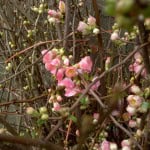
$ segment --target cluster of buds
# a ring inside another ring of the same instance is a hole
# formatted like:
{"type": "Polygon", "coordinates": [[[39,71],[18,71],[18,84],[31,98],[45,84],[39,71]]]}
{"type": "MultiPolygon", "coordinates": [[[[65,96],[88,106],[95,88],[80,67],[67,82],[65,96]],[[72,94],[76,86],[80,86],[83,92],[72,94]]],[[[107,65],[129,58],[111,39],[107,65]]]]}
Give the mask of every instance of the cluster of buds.
{"type": "Polygon", "coordinates": [[[114,23],[114,25],[112,27],[113,32],[112,33],[110,38],[112,41],[116,41],[121,44],[125,45],[127,43],[122,43],[124,42],[131,41],[129,40],[134,40],[139,33],[139,30],[137,26],[133,26],[133,28],[131,32],[130,33],[126,31],[125,33],[124,31],[124,35],[120,37],[119,32],[120,32],[120,28],[118,24],[116,23],[114,23]]]}
{"type": "Polygon", "coordinates": [[[100,149],[103,150],[118,150],[118,147],[116,143],[107,141],[108,140],[104,140],[101,144],[100,149]]]}
{"type": "Polygon", "coordinates": [[[48,120],[49,116],[48,115],[47,109],[44,105],[43,107],[40,107],[38,112],[37,110],[36,110],[32,107],[27,107],[26,112],[27,114],[33,117],[40,118],[42,120],[48,120]]]}
{"type": "Polygon", "coordinates": [[[53,9],[48,10],[48,21],[51,23],[61,22],[59,21],[62,19],[65,12],[65,3],[61,0],[59,2],[59,4],[58,8],[60,8],[56,11],[57,10],[51,10],[53,9]]]}
{"type": "MultiPolygon", "coordinates": [[[[81,83],[78,77],[78,76],[82,74],[83,75],[91,72],[92,70],[93,63],[90,57],[91,56],[86,56],[79,61],[79,62],[74,65],[72,65],[70,64],[70,60],[67,56],[63,55],[62,49],[52,49],[51,51],[45,50],[42,51],[43,59],[43,63],[45,64],[45,68],[54,76],[57,81],[57,87],[63,87],[65,92],[64,96],[69,97],[75,96],[82,92],[81,86],[81,83]]],[[[51,96],[50,101],[51,102],[53,102],[53,110],[57,110],[61,108],[60,107],[59,102],[63,99],[59,96],[51,96]]],[[[99,81],[90,88],[93,90],[97,90],[100,85],[100,83],[99,81]]],[[[96,77],[95,76],[92,80],[92,81],[96,79],[96,77]]]]}
{"type": "Polygon", "coordinates": [[[144,77],[146,77],[147,73],[146,74],[146,69],[144,67],[143,59],[140,53],[138,51],[136,54],[135,52],[134,59],[135,60],[134,63],[129,66],[129,71],[136,73],[135,74],[135,75],[139,73],[144,77]]]}
{"type": "Polygon", "coordinates": [[[93,16],[89,16],[88,20],[87,18],[87,23],[83,21],[80,21],[78,25],[77,30],[83,34],[83,35],[87,35],[91,33],[95,34],[95,35],[99,34],[100,30],[96,27],[96,20],[93,16]]]}

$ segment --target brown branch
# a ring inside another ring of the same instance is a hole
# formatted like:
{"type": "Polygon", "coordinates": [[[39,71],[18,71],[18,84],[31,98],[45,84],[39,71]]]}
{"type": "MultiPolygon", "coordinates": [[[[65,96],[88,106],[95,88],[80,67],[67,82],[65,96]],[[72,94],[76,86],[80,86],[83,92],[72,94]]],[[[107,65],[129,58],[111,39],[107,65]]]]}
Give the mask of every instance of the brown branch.
{"type": "MultiPolygon", "coordinates": [[[[150,55],[150,46],[148,45],[144,47],[143,46],[142,52],[144,64],[148,74],[150,74],[150,57],[149,59],[150,55]]],[[[148,42],[149,36],[150,31],[146,30],[144,25],[144,21],[139,21],[139,25],[138,23],[140,34],[140,38],[141,44],[148,42]]]]}
{"type": "MultiPolygon", "coordinates": [[[[65,10],[66,8],[65,13],[65,21],[64,26],[65,24],[64,29],[64,38],[69,34],[69,30],[70,16],[70,0],[65,0],[65,6],[66,4],[65,10]]],[[[63,46],[66,51],[68,47],[68,38],[66,38],[63,43],[63,46]]]]}
{"type": "Polygon", "coordinates": [[[28,146],[30,145],[31,146],[42,147],[47,149],[48,150],[63,150],[63,147],[59,146],[56,144],[54,144],[49,142],[41,141],[43,140],[32,139],[28,137],[28,138],[23,137],[13,136],[4,135],[0,134],[0,141],[12,143],[20,144],[28,146]]]}
{"type": "Polygon", "coordinates": [[[15,104],[20,103],[18,104],[23,103],[32,103],[37,100],[38,100],[47,96],[49,94],[43,94],[41,95],[27,100],[19,100],[21,101],[16,100],[12,100],[8,102],[6,102],[0,103],[0,107],[3,106],[7,106],[13,104],[15,104]]]}

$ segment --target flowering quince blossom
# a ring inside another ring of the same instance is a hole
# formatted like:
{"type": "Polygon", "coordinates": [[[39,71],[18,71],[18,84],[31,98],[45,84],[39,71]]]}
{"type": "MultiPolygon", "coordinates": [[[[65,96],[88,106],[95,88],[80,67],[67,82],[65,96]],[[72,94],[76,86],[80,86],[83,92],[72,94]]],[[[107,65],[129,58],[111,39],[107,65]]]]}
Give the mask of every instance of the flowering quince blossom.
{"type": "Polygon", "coordinates": [[[61,13],[65,13],[65,3],[61,0],[59,2],[59,6],[58,7],[61,13]]]}
{"type": "Polygon", "coordinates": [[[131,140],[129,139],[124,139],[123,141],[122,139],[121,145],[122,147],[126,146],[130,147],[131,145],[131,140]]]}
{"type": "Polygon", "coordinates": [[[81,21],[80,21],[78,26],[77,29],[78,31],[84,33],[82,34],[87,34],[88,33],[87,29],[88,31],[88,26],[85,22],[81,21]]]}
{"type": "Polygon", "coordinates": [[[75,66],[69,66],[71,67],[67,67],[65,73],[66,77],[67,77],[71,78],[76,76],[77,74],[77,68],[73,67],[75,66]]]}
{"type": "Polygon", "coordinates": [[[87,23],[91,26],[96,26],[96,20],[93,16],[89,16],[88,21],[87,19],[87,23]]]}
{"type": "Polygon", "coordinates": [[[43,56],[43,63],[50,63],[52,59],[56,56],[56,52],[54,51],[49,51],[45,49],[46,50],[44,50],[41,52],[43,56]]]}
{"type": "Polygon", "coordinates": [[[52,59],[50,63],[46,63],[45,66],[45,68],[53,74],[56,74],[56,72],[58,68],[61,64],[61,60],[59,58],[55,58],[53,59],[52,59]]]}
{"type": "Polygon", "coordinates": [[[131,116],[135,114],[137,110],[136,109],[136,108],[129,105],[126,107],[127,112],[131,115],[131,116]]]}
{"type": "Polygon", "coordinates": [[[110,142],[110,150],[118,150],[118,147],[116,143],[110,142]]]}
{"type": "Polygon", "coordinates": [[[73,89],[75,86],[74,82],[69,78],[65,77],[64,79],[58,82],[58,86],[63,86],[68,89],[73,89]]]}
{"type": "Polygon", "coordinates": [[[54,102],[53,105],[53,106],[52,110],[55,111],[59,111],[61,108],[60,104],[58,102],[54,102]]]}
{"type": "Polygon", "coordinates": [[[130,88],[130,91],[134,94],[141,94],[142,91],[141,90],[139,87],[140,86],[134,85],[133,84],[130,88]]]}
{"type": "Polygon", "coordinates": [[[137,54],[136,52],[134,56],[135,62],[134,63],[129,65],[129,71],[134,72],[136,74],[140,73],[141,71],[141,75],[144,77],[146,77],[147,73],[145,67],[144,69],[143,59],[140,53],[138,51],[137,54]]]}
{"type": "Polygon", "coordinates": [[[136,121],[132,120],[130,120],[129,123],[129,127],[134,128],[138,125],[137,124],[136,121]]]}
{"type": "Polygon", "coordinates": [[[59,82],[60,81],[63,79],[65,70],[64,68],[61,68],[57,70],[56,73],[56,78],[59,82]]]}
{"type": "Polygon", "coordinates": [[[77,87],[73,87],[75,88],[70,89],[72,88],[65,88],[65,95],[66,97],[70,97],[74,96],[82,91],[77,87]]]}
{"type": "Polygon", "coordinates": [[[129,95],[127,98],[127,100],[130,106],[136,108],[140,106],[141,106],[142,102],[142,97],[141,97],[137,95],[129,95]]]}
{"type": "Polygon", "coordinates": [[[104,140],[101,144],[101,150],[110,150],[110,142],[106,140],[104,140]]]}
{"type": "Polygon", "coordinates": [[[79,63],[79,68],[83,70],[85,72],[86,72],[90,73],[92,69],[93,64],[91,59],[90,56],[85,56],[87,57],[82,58],[80,62],[79,63]]]}
{"type": "Polygon", "coordinates": [[[111,35],[110,39],[113,41],[115,41],[119,39],[119,35],[118,32],[113,32],[111,35]]]}
{"type": "Polygon", "coordinates": [[[51,8],[48,12],[48,14],[50,17],[60,19],[61,17],[61,13],[54,10],[51,10],[51,8]]]}

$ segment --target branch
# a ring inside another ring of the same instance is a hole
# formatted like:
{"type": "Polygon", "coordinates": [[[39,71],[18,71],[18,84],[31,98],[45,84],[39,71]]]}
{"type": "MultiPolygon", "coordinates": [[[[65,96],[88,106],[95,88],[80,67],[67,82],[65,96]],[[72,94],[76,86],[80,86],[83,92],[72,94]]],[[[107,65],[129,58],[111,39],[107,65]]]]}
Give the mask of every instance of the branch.
{"type": "Polygon", "coordinates": [[[63,147],[56,145],[58,144],[52,144],[54,143],[47,142],[40,140],[32,139],[28,137],[28,138],[23,137],[13,136],[4,135],[0,134],[0,141],[12,143],[20,144],[28,146],[30,145],[31,146],[42,147],[47,149],[48,150],[63,150],[63,147]]]}

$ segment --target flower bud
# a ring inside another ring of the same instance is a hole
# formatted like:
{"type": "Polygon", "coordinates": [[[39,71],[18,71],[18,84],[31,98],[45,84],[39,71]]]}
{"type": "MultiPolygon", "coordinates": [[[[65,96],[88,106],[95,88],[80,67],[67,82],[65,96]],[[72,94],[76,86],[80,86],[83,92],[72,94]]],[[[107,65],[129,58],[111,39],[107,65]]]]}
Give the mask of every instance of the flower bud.
{"type": "Polygon", "coordinates": [[[111,35],[111,38],[109,38],[113,41],[115,41],[119,39],[119,36],[117,32],[113,32],[111,35]]]}
{"type": "Polygon", "coordinates": [[[39,110],[41,114],[47,113],[47,108],[45,107],[40,107],[40,109],[39,110]]]}
{"type": "Polygon", "coordinates": [[[35,111],[36,110],[32,107],[27,107],[26,112],[28,115],[32,115],[35,111]]]}
{"type": "Polygon", "coordinates": [[[44,120],[48,120],[49,117],[48,114],[42,114],[41,119],[44,120]]]}
{"type": "Polygon", "coordinates": [[[65,3],[61,0],[59,2],[59,6],[58,6],[61,13],[65,13],[65,3]]]}
{"type": "Polygon", "coordinates": [[[139,86],[135,85],[133,85],[130,87],[130,91],[134,94],[137,94],[138,95],[142,93],[141,88],[140,90],[139,86]]]}
{"type": "Polygon", "coordinates": [[[99,34],[100,30],[98,28],[94,28],[93,31],[93,32],[95,35],[99,34]]]}

